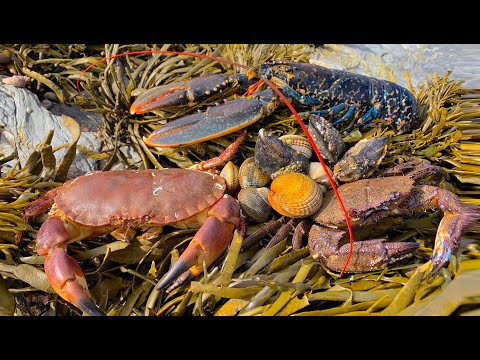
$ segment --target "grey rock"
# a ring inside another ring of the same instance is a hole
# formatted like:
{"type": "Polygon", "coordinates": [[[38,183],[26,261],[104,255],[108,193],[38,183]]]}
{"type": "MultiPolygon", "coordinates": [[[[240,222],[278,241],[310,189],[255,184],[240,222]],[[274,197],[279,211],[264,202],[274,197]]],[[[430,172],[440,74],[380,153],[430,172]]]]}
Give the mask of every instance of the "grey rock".
{"type": "MultiPolygon", "coordinates": [[[[61,116],[55,115],[43,107],[37,96],[27,89],[19,88],[9,85],[0,85],[0,153],[6,156],[12,153],[14,144],[16,144],[21,167],[38,144],[42,143],[50,130],[55,132],[51,143],[53,147],[71,143],[72,138],[69,132],[63,125],[61,121],[61,116]]],[[[77,150],[77,155],[72,165],[69,177],[77,176],[93,170],[97,170],[97,160],[89,159],[77,150]]],[[[102,145],[95,131],[84,131],[81,126],[82,131],[77,145],[93,150],[99,151],[102,145]]],[[[55,152],[55,157],[59,163],[66,149],[61,149],[55,152]]],[[[14,165],[14,160],[3,165],[7,168],[14,165]]],[[[67,115],[78,121],[77,117],[71,113],[67,115]]]]}

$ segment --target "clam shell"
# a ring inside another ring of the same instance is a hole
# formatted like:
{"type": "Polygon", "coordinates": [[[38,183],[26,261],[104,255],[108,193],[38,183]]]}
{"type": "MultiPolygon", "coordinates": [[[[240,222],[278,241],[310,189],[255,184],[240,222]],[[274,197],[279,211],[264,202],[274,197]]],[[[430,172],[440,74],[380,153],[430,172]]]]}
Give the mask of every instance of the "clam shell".
{"type": "MultiPolygon", "coordinates": [[[[309,172],[309,176],[318,183],[326,187],[332,187],[323,167],[320,162],[311,162],[310,165],[309,172]]],[[[333,179],[334,177],[332,170],[328,167],[327,167],[329,174],[333,179]]]]}
{"type": "Polygon", "coordinates": [[[229,160],[220,173],[220,177],[221,176],[225,179],[226,185],[226,192],[230,194],[232,194],[239,186],[239,170],[237,165],[230,161],[229,160]]]}
{"type": "Polygon", "coordinates": [[[306,174],[308,171],[310,161],[302,154],[292,148],[274,136],[265,129],[260,129],[255,146],[255,160],[261,170],[273,179],[282,174],[292,172],[298,172],[306,174]]]}
{"type": "Polygon", "coordinates": [[[254,187],[262,187],[266,185],[270,181],[270,177],[260,169],[260,168],[253,157],[249,157],[242,163],[239,169],[239,182],[241,188],[254,187]]]}
{"type": "Polygon", "coordinates": [[[279,176],[272,181],[268,198],[270,204],[274,210],[283,215],[294,218],[299,218],[308,217],[318,212],[322,204],[323,198],[323,194],[320,185],[309,176],[299,173],[288,173],[279,176]]]}
{"type": "Polygon", "coordinates": [[[258,222],[262,222],[267,221],[273,211],[269,203],[268,198],[269,189],[265,187],[256,188],[252,187],[245,187],[247,188],[242,188],[238,194],[238,200],[243,212],[247,215],[254,220],[258,222]]]}
{"type": "Polygon", "coordinates": [[[284,141],[283,142],[304,155],[309,159],[311,158],[313,152],[313,148],[309,141],[306,137],[299,135],[284,135],[280,137],[279,136],[279,140],[284,141]]]}

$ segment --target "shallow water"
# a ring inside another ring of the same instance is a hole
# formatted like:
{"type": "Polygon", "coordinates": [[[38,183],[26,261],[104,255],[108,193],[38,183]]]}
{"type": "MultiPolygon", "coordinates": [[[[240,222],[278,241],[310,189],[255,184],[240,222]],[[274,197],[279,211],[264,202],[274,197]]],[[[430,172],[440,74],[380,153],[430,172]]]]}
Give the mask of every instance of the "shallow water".
{"type": "Polygon", "coordinates": [[[464,88],[480,88],[480,44],[357,44],[335,45],[328,44],[318,50],[314,59],[330,67],[339,68],[380,78],[388,79],[388,70],[392,70],[396,80],[401,85],[407,85],[403,73],[405,69],[409,74],[414,88],[426,80],[436,71],[442,77],[447,71],[451,71],[450,79],[464,81],[464,88]]]}

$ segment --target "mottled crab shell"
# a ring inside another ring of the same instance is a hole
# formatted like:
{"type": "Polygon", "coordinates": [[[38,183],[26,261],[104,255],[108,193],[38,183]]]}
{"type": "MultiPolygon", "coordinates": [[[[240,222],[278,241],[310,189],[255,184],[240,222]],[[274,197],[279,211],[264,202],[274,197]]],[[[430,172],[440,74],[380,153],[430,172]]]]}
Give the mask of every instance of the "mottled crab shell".
{"type": "MultiPolygon", "coordinates": [[[[392,177],[362,179],[351,183],[346,183],[338,187],[337,190],[342,200],[350,219],[351,225],[373,223],[384,217],[389,215],[390,211],[401,202],[411,193],[415,181],[405,176],[391,176],[392,177]]],[[[346,223],[345,216],[335,195],[331,189],[325,195],[323,203],[319,211],[312,217],[316,222],[324,226],[340,228],[341,229],[346,228],[346,223]]]]}
{"type": "Polygon", "coordinates": [[[160,225],[171,224],[188,218],[208,208],[217,202],[224,194],[226,186],[224,179],[220,176],[194,170],[175,169],[129,170],[98,172],[93,172],[66,182],[58,191],[54,200],[57,207],[69,218],[77,223],[89,226],[119,225],[124,221],[142,224],[160,225]]]}
{"type": "Polygon", "coordinates": [[[320,185],[308,176],[300,173],[286,173],[275,178],[272,182],[268,196],[270,204],[274,210],[283,215],[294,218],[299,218],[308,217],[316,213],[320,208],[322,204],[323,196],[320,185]]]}

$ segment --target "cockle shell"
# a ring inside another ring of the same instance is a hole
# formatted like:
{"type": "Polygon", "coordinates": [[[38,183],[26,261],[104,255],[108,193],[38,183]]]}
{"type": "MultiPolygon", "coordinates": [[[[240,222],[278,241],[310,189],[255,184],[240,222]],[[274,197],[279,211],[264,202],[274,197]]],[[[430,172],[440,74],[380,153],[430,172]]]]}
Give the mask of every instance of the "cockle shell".
{"type": "Polygon", "coordinates": [[[308,139],[305,136],[290,134],[288,135],[284,135],[279,137],[279,141],[280,140],[294,149],[298,151],[304,155],[309,159],[311,158],[313,152],[313,148],[308,139]]]}
{"type": "Polygon", "coordinates": [[[242,211],[247,215],[254,220],[258,222],[262,222],[267,221],[271,214],[272,209],[269,203],[268,198],[269,189],[266,187],[255,188],[253,187],[245,187],[247,188],[242,188],[238,194],[238,200],[240,204],[242,211]]]}
{"type": "Polygon", "coordinates": [[[226,192],[230,194],[232,194],[239,186],[239,169],[237,165],[230,161],[229,160],[220,173],[220,177],[221,176],[225,179],[226,185],[226,192]]]}
{"type": "Polygon", "coordinates": [[[270,204],[274,210],[281,214],[289,217],[298,218],[308,217],[316,213],[320,208],[322,204],[323,196],[321,188],[313,179],[306,175],[299,173],[287,173],[277,177],[272,181],[268,198],[270,204]]]}
{"type": "Polygon", "coordinates": [[[239,169],[239,182],[241,188],[254,187],[262,187],[266,185],[270,181],[270,177],[260,169],[260,168],[253,157],[249,157],[242,163],[239,169]]]}

